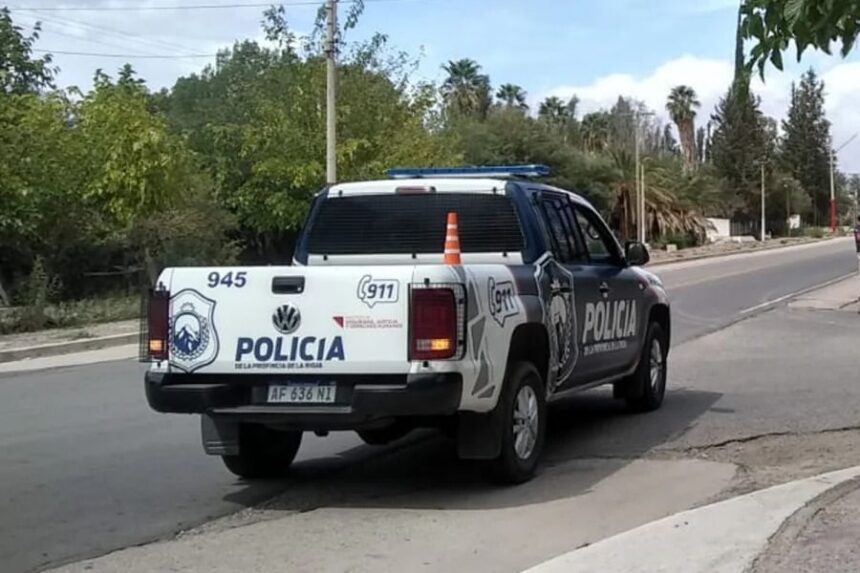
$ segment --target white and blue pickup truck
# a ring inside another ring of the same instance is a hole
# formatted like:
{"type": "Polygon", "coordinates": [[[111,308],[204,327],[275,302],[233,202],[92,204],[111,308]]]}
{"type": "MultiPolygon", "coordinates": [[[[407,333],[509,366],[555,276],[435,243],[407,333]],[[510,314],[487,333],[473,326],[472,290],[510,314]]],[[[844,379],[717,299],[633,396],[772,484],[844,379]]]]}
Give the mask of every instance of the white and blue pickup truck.
{"type": "Polygon", "coordinates": [[[148,402],[157,412],[201,414],[204,451],[221,457],[229,470],[245,479],[281,476],[294,459],[304,432],[355,431],[369,444],[385,444],[418,427],[442,427],[455,435],[460,458],[486,460],[495,477],[514,484],[530,479],[536,471],[547,429],[547,403],[599,385],[613,384],[614,396],[640,412],[659,408],[664,397],[671,326],[669,303],[660,279],[639,267],[650,258],[643,244],[631,243],[622,248],[596,211],[579,195],[537,182],[528,175],[546,175],[545,166],[391,169],[388,180],[334,184],[315,195],[291,265],[166,268],[149,294],[142,358],[152,363],[144,378],[148,402]],[[444,264],[449,212],[457,214],[460,264],[444,264]]]}

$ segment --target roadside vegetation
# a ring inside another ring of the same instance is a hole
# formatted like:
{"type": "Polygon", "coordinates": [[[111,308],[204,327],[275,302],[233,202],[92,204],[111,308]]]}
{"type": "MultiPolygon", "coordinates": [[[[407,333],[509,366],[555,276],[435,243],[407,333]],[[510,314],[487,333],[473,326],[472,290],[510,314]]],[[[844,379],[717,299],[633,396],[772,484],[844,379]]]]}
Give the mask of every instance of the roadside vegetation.
{"type": "MultiPolygon", "coordinates": [[[[219,53],[217,62],[161,91],[151,91],[129,64],[110,74],[97,69],[91,90],[57,89],[51,56],[34,54],[39,31],[17,27],[8,10],[0,10],[0,307],[16,307],[0,315],[0,333],[135,316],[137,307],[129,302],[168,265],[290,262],[295,237],[313,194],[323,186],[325,173],[325,66],[320,27],[307,38],[293,35],[281,9],[271,8],[264,16],[265,44],[246,39],[219,53]]],[[[641,103],[621,93],[612,107],[584,113],[576,96],[564,99],[552,95],[530,108],[526,88],[490,78],[477,61],[462,59],[443,64],[447,77],[439,86],[415,79],[416,60],[389,47],[383,34],[362,42],[347,41],[362,9],[356,2],[339,33],[338,174],[343,181],[380,178],[387,167],[534,162],[551,166],[553,183],[582,192],[604,213],[622,239],[635,236],[635,149],[638,133],[647,188],[647,233],[651,243],[694,247],[704,241],[708,217],[729,217],[753,235],[759,220],[761,172],[764,167],[768,196],[767,231],[787,235],[786,215],[797,214],[810,226],[826,225],[829,196],[830,125],[824,114],[824,85],[812,69],[792,89],[792,106],[781,125],[761,112],[758,98],[749,87],[759,54],[775,59],[772,39],[764,38],[748,63],[741,36],[757,37],[756,16],[774,2],[747,2],[739,19],[736,78],[715,110],[703,110],[692,86],[676,86],[667,95],[664,123],[641,103]]],[[[860,182],[838,175],[839,213],[849,213],[849,198],[860,182]]]]}

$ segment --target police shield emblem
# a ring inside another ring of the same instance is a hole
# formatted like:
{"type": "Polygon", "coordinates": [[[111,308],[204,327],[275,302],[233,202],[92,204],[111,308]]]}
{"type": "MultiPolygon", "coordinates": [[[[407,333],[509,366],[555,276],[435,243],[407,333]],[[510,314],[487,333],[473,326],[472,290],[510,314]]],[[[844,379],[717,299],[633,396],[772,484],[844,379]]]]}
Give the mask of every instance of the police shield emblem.
{"type": "Polygon", "coordinates": [[[214,311],[216,302],[191,289],[185,289],[171,297],[170,312],[171,317],[169,335],[170,365],[188,373],[210,364],[217,358],[219,343],[214,321],[214,311]]]}

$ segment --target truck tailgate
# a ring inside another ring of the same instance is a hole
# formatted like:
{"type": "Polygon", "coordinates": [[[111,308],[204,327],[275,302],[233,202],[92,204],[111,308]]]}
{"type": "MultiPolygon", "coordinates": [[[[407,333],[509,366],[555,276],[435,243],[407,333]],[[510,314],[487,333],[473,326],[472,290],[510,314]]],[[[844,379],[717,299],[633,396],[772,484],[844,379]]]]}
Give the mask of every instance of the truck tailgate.
{"type": "Polygon", "coordinates": [[[408,372],[408,290],[413,270],[412,266],[360,267],[270,267],[196,268],[170,268],[162,275],[170,292],[169,364],[172,371],[214,373],[268,373],[276,374],[351,373],[396,374],[408,372]]]}

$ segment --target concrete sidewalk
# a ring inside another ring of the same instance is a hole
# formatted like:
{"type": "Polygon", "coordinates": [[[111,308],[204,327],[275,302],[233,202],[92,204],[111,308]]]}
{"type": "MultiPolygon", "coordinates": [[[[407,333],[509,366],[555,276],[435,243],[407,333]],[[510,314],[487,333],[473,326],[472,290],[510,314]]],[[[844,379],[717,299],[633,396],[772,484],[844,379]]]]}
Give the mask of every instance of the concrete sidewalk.
{"type": "MultiPolygon", "coordinates": [[[[613,573],[741,573],[748,571],[772,573],[801,570],[830,573],[834,568],[797,569],[780,551],[777,568],[760,569],[762,562],[759,557],[767,554],[773,536],[782,530],[783,524],[807,507],[839,488],[854,492],[859,486],[860,466],[850,468],[769,488],[710,505],[679,513],[563,555],[531,569],[527,573],[591,573],[597,571],[613,573]]],[[[815,536],[834,540],[827,549],[845,549],[838,540],[850,541],[848,551],[854,551],[856,537],[850,538],[831,528],[824,537],[819,533],[815,536]]],[[[843,512],[839,514],[852,521],[856,532],[857,512],[843,512]]],[[[858,562],[840,564],[844,571],[857,571],[858,562]]],[[[806,563],[815,563],[816,558],[805,555],[806,563]]],[[[813,546],[813,553],[826,553],[813,546]]]]}
{"type": "Polygon", "coordinates": [[[824,288],[813,291],[800,296],[788,304],[790,309],[824,310],[856,312],[860,312],[860,273],[845,280],[835,283],[824,288]]]}
{"type": "Polygon", "coordinates": [[[40,358],[44,357],[96,350],[111,347],[138,343],[139,337],[140,319],[96,324],[73,328],[54,329],[27,333],[0,335],[0,363],[40,358]]]}

